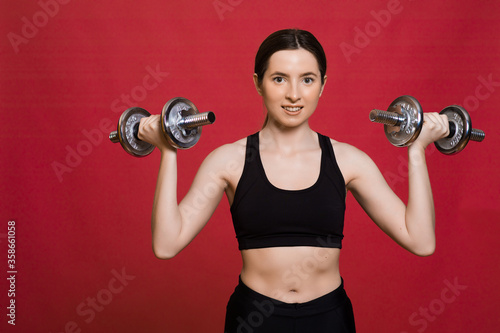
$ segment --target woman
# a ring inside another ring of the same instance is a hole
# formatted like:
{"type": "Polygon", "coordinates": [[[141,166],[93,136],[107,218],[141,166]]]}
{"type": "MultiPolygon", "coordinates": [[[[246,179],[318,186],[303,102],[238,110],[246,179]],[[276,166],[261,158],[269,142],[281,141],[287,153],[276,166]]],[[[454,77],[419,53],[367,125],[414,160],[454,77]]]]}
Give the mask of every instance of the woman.
{"type": "Polygon", "coordinates": [[[350,191],[373,221],[402,247],[417,255],[424,256],[432,254],[435,246],[433,198],[425,161],[425,146],[449,134],[447,116],[425,113],[423,128],[418,138],[408,149],[409,163],[409,197],[407,206],[394,194],[371,159],[358,149],[318,134],[309,127],[308,120],[315,110],[326,83],[326,58],[322,47],[311,33],[300,30],[282,30],[272,34],[262,43],[256,56],[254,82],[268,112],[266,121],[261,131],[239,141],[219,147],[209,154],[202,164],[189,191],[179,205],[176,198],[177,186],[176,150],[167,143],[160,130],[158,115],[141,120],[139,137],[161,149],[161,161],[152,216],[153,248],[156,256],[163,259],[172,258],[191,242],[207,222],[225,193],[229,202],[243,262],[239,283],[227,305],[225,332],[355,332],[353,311],[339,272],[339,259],[343,229],[346,191],[350,191]],[[199,200],[201,194],[205,200],[199,200]]]}

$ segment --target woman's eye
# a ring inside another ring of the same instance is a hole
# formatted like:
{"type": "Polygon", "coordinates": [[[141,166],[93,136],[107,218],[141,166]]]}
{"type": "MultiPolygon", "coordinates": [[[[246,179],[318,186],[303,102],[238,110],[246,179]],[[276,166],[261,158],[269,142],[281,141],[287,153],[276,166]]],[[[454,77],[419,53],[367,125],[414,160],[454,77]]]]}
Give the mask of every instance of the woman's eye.
{"type": "Polygon", "coordinates": [[[282,77],[275,77],[273,80],[277,83],[282,83],[284,82],[284,78],[282,77]]]}
{"type": "Polygon", "coordinates": [[[304,78],[304,83],[307,84],[312,84],[314,81],[314,79],[312,78],[304,78]]]}

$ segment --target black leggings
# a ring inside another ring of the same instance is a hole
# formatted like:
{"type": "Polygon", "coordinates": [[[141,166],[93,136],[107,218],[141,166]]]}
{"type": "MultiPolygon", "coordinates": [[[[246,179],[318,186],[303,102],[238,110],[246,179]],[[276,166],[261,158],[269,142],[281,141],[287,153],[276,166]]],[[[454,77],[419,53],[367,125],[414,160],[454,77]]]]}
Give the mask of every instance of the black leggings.
{"type": "Polygon", "coordinates": [[[303,303],[286,303],[270,298],[255,291],[243,284],[240,277],[239,283],[228,301],[225,323],[225,333],[312,333],[355,333],[355,326],[352,305],[343,287],[343,283],[335,290],[325,295],[311,301],[303,303]]]}

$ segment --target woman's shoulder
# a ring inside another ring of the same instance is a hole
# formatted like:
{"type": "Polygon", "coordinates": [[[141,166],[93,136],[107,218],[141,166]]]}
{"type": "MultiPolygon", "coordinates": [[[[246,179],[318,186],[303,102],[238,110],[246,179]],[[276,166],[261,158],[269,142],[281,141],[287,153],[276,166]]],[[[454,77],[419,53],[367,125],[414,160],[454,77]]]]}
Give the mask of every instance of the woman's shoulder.
{"type": "Polygon", "coordinates": [[[341,156],[345,158],[357,158],[368,157],[368,155],[358,148],[350,144],[343,142],[335,140],[336,139],[329,138],[330,141],[334,150],[336,156],[341,156]]]}
{"type": "Polygon", "coordinates": [[[246,137],[230,143],[227,143],[220,146],[211,151],[207,156],[205,160],[208,162],[218,164],[225,164],[230,163],[234,164],[239,162],[243,163],[246,149],[246,143],[247,139],[246,137]]]}
{"type": "Polygon", "coordinates": [[[222,145],[210,152],[203,162],[200,170],[218,178],[227,184],[236,184],[238,178],[241,174],[244,167],[246,151],[246,137],[233,142],[222,145]]]}
{"type": "Polygon", "coordinates": [[[214,149],[210,154],[218,155],[222,155],[222,156],[230,154],[239,154],[242,152],[244,153],[246,146],[247,137],[245,137],[231,143],[227,143],[220,146],[214,149]]]}
{"type": "Polygon", "coordinates": [[[350,172],[355,174],[373,165],[374,164],[371,158],[365,152],[358,148],[350,144],[343,142],[338,141],[330,138],[337,162],[340,168],[344,170],[349,170],[350,172]]]}

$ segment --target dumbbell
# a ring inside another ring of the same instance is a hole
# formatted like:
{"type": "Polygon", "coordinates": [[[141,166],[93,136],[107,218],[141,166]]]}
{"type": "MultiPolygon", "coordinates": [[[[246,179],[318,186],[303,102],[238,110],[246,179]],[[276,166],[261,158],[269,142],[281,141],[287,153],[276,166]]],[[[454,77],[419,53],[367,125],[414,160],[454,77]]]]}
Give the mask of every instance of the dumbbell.
{"type": "MultiPolygon", "coordinates": [[[[386,111],[379,110],[375,109],[370,112],[369,117],[371,121],[384,124],[384,130],[387,138],[394,146],[401,147],[409,146],[419,136],[423,123],[423,111],[418,101],[412,96],[405,95],[399,97],[392,102],[386,111]]],[[[480,142],[485,138],[485,133],[481,130],[472,128],[469,114],[463,107],[456,105],[451,105],[442,110],[439,114],[444,114],[448,117],[450,134],[448,136],[435,142],[435,145],[440,152],[448,155],[457,153],[464,149],[469,140],[480,142]]]]}
{"type": "MultiPolygon", "coordinates": [[[[169,143],[174,147],[178,149],[187,149],[193,147],[198,141],[201,135],[202,130],[202,126],[212,124],[215,120],[215,114],[212,112],[199,113],[195,105],[190,101],[181,97],[177,97],[168,101],[163,108],[160,119],[162,131],[169,143]]],[[[117,131],[111,132],[108,138],[114,143],[120,143],[125,151],[135,157],[141,157],[149,155],[154,150],[154,146],[138,138],[138,133],[140,120],[145,117],[149,117],[151,114],[143,108],[136,107],[132,107],[123,112],[118,122],[117,131]]]]}

